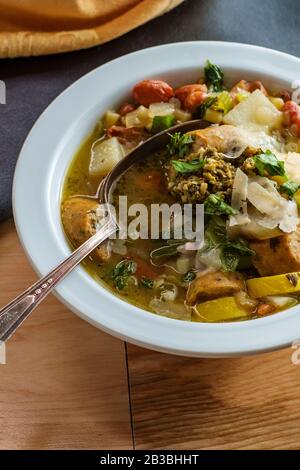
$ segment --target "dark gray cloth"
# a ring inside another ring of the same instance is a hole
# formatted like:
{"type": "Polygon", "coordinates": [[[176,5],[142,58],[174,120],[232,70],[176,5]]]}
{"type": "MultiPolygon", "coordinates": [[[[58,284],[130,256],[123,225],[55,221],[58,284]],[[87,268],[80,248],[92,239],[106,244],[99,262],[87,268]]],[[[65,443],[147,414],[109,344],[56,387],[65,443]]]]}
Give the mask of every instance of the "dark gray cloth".
{"type": "Polygon", "coordinates": [[[44,57],[7,60],[0,61],[0,80],[5,80],[7,92],[7,105],[0,105],[0,220],[11,216],[11,188],[14,169],[18,154],[25,138],[38,116],[55,97],[76,79],[98,66],[121,55],[143,48],[171,42],[194,40],[220,40],[256,44],[284,51],[300,56],[300,34],[299,30],[300,4],[299,0],[186,0],[186,2],[168,14],[153,21],[107,44],[83,51],[44,57]]]}

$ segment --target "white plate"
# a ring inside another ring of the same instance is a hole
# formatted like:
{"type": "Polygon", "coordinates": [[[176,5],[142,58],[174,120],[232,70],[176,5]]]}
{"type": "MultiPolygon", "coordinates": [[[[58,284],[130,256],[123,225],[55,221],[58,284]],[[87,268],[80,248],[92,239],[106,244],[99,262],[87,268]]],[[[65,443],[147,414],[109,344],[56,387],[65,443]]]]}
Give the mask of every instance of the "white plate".
{"type": "MultiPolygon", "coordinates": [[[[207,58],[224,68],[227,78],[253,78],[274,81],[289,87],[292,81],[300,78],[300,60],[292,56],[255,46],[216,42],[191,42],[166,45],[143,50],[120,58],[104,65],[84,76],[59,96],[46,110],[35,124],[23,146],[16,168],[13,190],[13,204],[15,221],[20,239],[31,262],[38,274],[44,275],[71,253],[62,229],[59,206],[62,184],[71,159],[81,142],[93,128],[97,120],[106,109],[126,98],[132,86],[141,79],[155,77],[166,79],[174,85],[187,83],[199,77],[207,58]]],[[[144,311],[121,300],[102,287],[86,273],[83,267],[79,267],[55,289],[60,300],[82,318],[112,335],[142,346],[170,353],[192,356],[211,357],[247,354],[275,349],[289,344],[300,337],[300,306],[265,318],[242,322],[219,324],[191,323],[164,318],[144,311]]]]}

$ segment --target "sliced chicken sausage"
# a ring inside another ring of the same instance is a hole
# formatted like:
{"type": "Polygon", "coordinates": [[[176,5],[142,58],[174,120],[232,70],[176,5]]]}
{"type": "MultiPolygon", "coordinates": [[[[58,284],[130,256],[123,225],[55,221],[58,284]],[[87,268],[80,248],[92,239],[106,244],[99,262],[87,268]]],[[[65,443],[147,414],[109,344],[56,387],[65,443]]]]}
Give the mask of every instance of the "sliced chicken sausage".
{"type": "Polygon", "coordinates": [[[294,232],[270,239],[253,241],[250,244],[250,248],[256,252],[256,256],[253,259],[253,263],[261,276],[267,276],[287,273],[291,272],[300,271],[300,227],[298,226],[297,230],[294,232]]]}
{"type": "MultiPolygon", "coordinates": [[[[80,197],[71,197],[62,202],[62,219],[64,228],[72,243],[77,247],[79,246],[89,238],[96,233],[97,228],[99,225],[100,209],[100,205],[95,199],[80,197]]],[[[109,242],[107,241],[102,244],[93,251],[93,255],[95,259],[102,263],[107,261],[110,257],[110,251],[109,242]]]]}
{"type": "Polygon", "coordinates": [[[245,284],[243,276],[239,273],[235,272],[226,272],[216,271],[201,275],[194,280],[190,285],[187,294],[187,303],[190,305],[195,305],[198,301],[200,302],[221,297],[233,295],[233,294],[245,289],[245,284]]]}
{"type": "Polygon", "coordinates": [[[234,126],[230,125],[224,125],[220,126],[213,126],[203,129],[192,131],[188,134],[194,135],[196,139],[194,146],[195,146],[195,150],[200,147],[207,146],[215,149],[219,152],[224,153],[234,153],[239,151],[239,149],[243,149],[247,147],[247,139],[242,130],[234,126]]]}

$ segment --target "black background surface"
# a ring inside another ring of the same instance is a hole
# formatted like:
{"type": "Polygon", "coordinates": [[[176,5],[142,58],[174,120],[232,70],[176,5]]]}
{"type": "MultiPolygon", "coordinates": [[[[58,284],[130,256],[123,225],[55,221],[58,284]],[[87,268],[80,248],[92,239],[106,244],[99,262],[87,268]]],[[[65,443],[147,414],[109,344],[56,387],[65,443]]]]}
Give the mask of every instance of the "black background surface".
{"type": "Polygon", "coordinates": [[[7,60],[0,61],[0,79],[5,81],[7,90],[6,105],[0,105],[0,220],[11,216],[11,187],[14,169],[18,154],[26,136],[37,118],[50,102],[71,83],[94,68],[108,61],[125,54],[143,48],[170,42],[197,40],[216,40],[231,41],[254,44],[272,48],[300,56],[300,0],[186,0],[185,3],[168,14],[153,21],[105,45],[82,51],[43,57],[7,60]]]}

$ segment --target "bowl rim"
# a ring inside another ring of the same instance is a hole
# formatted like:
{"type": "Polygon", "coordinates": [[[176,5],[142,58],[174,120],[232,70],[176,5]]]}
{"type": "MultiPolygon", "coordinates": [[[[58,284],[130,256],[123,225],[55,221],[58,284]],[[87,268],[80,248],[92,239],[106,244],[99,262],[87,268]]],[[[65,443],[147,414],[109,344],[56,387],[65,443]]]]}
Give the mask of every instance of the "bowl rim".
{"type": "MultiPolygon", "coordinates": [[[[86,118],[88,122],[82,136],[89,129],[104,98],[96,105],[89,101],[93,89],[102,84],[113,94],[114,81],[121,75],[125,81],[123,91],[119,91],[120,97],[133,82],[133,75],[146,78],[155,75],[161,66],[161,75],[182,70],[199,70],[208,57],[223,67],[255,72],[259,75],[267,73],[284,80],[295,81],[300,75],[300,59],[285,53],[253,45],[215,41],[189,41],[151,47],[127,54],[92,70],[68,87],[48,106],[35,123],[27,137],[20,152],[15,171],[13,185],[13,210],[16,227],[22,245],[35,271],[40,275],[44,275],[71,252],[58,218],[60,196],[57,192],[64,178],[66,168],[70,163],[75,151],[66,156],[64,150],[69,148],[86,118]],[[147,71],[141,71],[141,64],[145,60],[147,71]],[[65,161],[64,173],[60,167],[60,161],[65,161]],[[203,60],[195,63],[196,58],[202,54],[203,60]],[[44,149],[44,159],[38,159],[44,149]],[[55,180],[56,174],[60,174],[60,181],[55,180]],[[46,140],[48,148],[42,147],[46,140]],[[32,225],[27,223],[30,217],[32,225]]],[[[194,323],[166,318],[148,312],[122,300],[103,287],[79,266],[55,289],[55,295],[66,305],[83,319],[116,337],[147,348],[179,355],[202,357],[221,357],[264,352],[288,346],[297,339],[297,330],[300,336],[300,305],[268,317],[241,322],[213,324],[205,323],[194,323]],[[99,305],[104,312],[99,312],[99,305]]]]}

